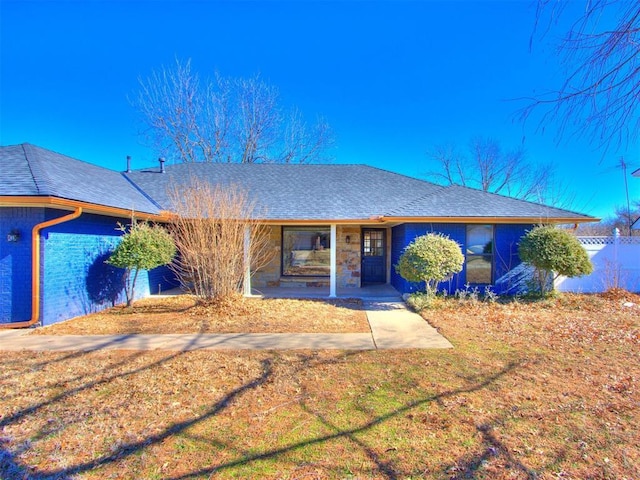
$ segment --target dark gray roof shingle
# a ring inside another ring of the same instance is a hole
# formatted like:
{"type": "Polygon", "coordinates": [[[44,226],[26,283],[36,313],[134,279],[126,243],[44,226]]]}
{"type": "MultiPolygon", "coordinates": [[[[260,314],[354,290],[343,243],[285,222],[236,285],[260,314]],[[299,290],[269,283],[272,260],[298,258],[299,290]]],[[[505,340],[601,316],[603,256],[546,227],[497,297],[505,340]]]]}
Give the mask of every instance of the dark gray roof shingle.
{"type": "Polygon", "coordinates": [[[590,221],[594,218],[569,211],[459,186],[446,187],[365,165],[206,164],[179,164],[166,166],[166,173],[160,173],[158,167],[125,173],[116,172],[28,144],[0,147],[0,196],[50,196],[152,214],[171,209],[170,191],[171,187],[188,184],[193,177],[220,186],[236,184],[247,190],[267,221],[361,221],[380,216],[405,219],[436,218],[448,219],[465,218],[517,218],[540,222],[548,220],[590,221]]]}
{"type": "Polygon", "coordinates": [[[15,196],[49,196],[146,213],[159,214],[159,208],[140,192],[120,173],[85,162],[29,144],[0,147],[0,195],[15,196]]]}
{"type": "Polygon", "coordinates": [[[126,175],[165,209],[171,210],[169,191],[173,186],[188,183],[192,177],[223,185],[237,184],[245,188],[257,203],[258,211],[265,212],[267,220],[361,220],[384,214],[397,206],[405,204],[410,197],[440,192],[443,187],[402,175],[363,165],[233,164],[199,164],[170,165],[166,167],[166,173],[159,173],[159,168],[135,171],[126,175]]]}
{"type": "Polygon", "coordinates": [[[438,217],[453,219],[463,217],[527,218],[536,222],[548,219],[568,219],[584,221],[592,218],[577,213],[463,187],[455,186],[444,187],[425,181],[364,165],[293,165],[271,164],[181,164],[166,166],[166,173],[160,173],[158,168],[134,171],[126,175],[164,209],[171,210],[170,189],[177,185],[189,184],[191,177],[222,185],[237,184],[246,188],[268,220],[365,220],[375,216],[411,218],[438,217]]]}
{"type": "Polygon", "coordinates": [[[29,164],[26,158],[23,145],[0,147],[0,195],[23,195],[27,196],[34,195],[38,195],[39,191],[29,164]]]}
{"type": "Polygon", "coordinates": [[[492,193],[455,185],[447,187],[436,195],[428,195],[416,198],[410,202],[390,212],[388,216],[409,217],[488,217],[505,218],[521,217],[534,219],[543,223],[546,219],[560,218],[582,220],[588,217],[579,213],[492,193]]]}

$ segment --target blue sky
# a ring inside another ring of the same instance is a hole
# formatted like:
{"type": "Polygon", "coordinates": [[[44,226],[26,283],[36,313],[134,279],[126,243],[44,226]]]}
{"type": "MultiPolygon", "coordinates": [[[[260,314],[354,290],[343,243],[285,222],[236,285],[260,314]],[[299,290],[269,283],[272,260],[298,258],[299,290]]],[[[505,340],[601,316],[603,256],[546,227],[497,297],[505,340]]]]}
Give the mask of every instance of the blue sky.
{"type": "MultiPolygon", "coordinates": [[[[191,58],[193,67],[204,75],[217,71],[226,76],[260,76],[279,88],[283,105],[298,107],[310,121],[318,114],[326,118],[336,134],[335,163],[364,163],[424,179],[434,167],[425,153],[436,144],[454,142],[463,147],[475,136],[494,137],[506,148],[524,147],[532,161],[551,162],[575,194],[574,210],[603,217],[625,202],[623,173],[613,167],[621,155],[637,167],[637,144],[606,153],[587,144],[586,139],[566,139],[558,145],[553,123],[540,132],[536,120],[521,124],[516,111],[524,104],[513,100],[559,86],[563,74],[552,44],[568,25],[561,23],[528,48],[535,17],[533,1],[425,2],[350,2],[332,1],[264,2],[76,1],[0,1],[0,144],[7,145],[28,142],[116,170],[124,169],[126,155],[132,155],[134,169],[155,164],[156,154],[141,144],[139,118],[127,99],[136,93],[138,79],[165,65],[191,58]]],[[[640,199],[640,179],[628,177],[631,198],[640,199]]],[[[582,6],[580,0],[569,6],[567,19],[582,6]]]]}

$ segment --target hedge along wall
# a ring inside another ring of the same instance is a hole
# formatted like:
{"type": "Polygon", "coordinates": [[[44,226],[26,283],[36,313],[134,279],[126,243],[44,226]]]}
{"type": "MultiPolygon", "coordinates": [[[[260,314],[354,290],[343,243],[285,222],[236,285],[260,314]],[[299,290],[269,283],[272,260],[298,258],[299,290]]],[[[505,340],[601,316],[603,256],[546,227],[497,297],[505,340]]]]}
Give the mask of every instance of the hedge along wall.
{"type": "MultiPolygon", "coordinates": [[[[534,225],[524,224],[494,224],[493,279],[492,290],[499,294],[510,294],[519,292],[526,289],[525,283],[528,279],[529,271],[523,268],[517,252],[517,246],[520,239],[534,225]]],[[[427,224],[413,223],[396,226],[392,230],[392,259],[391,284],[402,293],[409,293],[424,289],[424,285],[408,282],[395,272],[395,267],[405,247],[418,236],[428,233],[438,233],[446,235],[460,245],[464,254],[466,250],[466,224],[431,223],[427,224]]],[[[443,282],[440,289],[446,290],[448,294],[453,294],[456,290],[465,288],[466,280],[466,263],[462,271],[454,276],[449,282],[443,282]]]]}
{"type": "Polygon", "coordinates": [[[0,323],[5,323],[30,320],[31,316],[31,233],[33,225],[44,221],[44,208],[10,207],[1,207],[0,212],[0,323]],[[19,232],[19,240],[9,242],[7,236],[14,231],[19,232]]]}
{"type": "MultiPolygon", "coordinates": [[[[120,240],[122,233],[118,228],[118,222],[127,224],[130,220],[83,213],[78,219],[51,227],[43,230],[41,242],[41,317],[43,325],[98,311],[125,301],[122,269],[118,269],[105,263],[120,240]]],[[[136,286],[136,298],[142,298],[160,290],[165,290],[177,285],[173,276],[166,266],[147,272],[140,272],[136,286]]],[[[45,216],[47,220],[58,217],[66,213],[47,208],[45,216]]]]}

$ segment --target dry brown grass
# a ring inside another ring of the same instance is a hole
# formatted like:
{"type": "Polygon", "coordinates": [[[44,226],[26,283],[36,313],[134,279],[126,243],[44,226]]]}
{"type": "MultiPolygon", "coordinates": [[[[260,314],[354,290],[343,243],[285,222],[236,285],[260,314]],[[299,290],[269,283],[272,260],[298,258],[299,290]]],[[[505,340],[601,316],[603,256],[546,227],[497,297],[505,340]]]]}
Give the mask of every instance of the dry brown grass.
{"type": "Polygon", "coordinates": [[[315,300],[246,298],[238,296],[227,302],[205,305],[192,296],[181,295],[167,298],[146,298],[135,303],[132,309],[120,306],[43,328],[34,330],[32,334],[51,335],[137,334],[237,333],[354,333],[370,331],[360,299],[315,300]]]}
{"type": "Polygon", "coordinates": [[[535,303],[488,304],[451,302],[424,314],[456,347],[452,350],[273,352],[144,352],[116,351],[64,353],[3,352],[0,361],[0,453],[0,477],[51,479],[87,478],[198,479],[216,478],[327,479],[640,479],[640,296],[619,293],[608,296],[565,295],[559,299],[535,303]]]}

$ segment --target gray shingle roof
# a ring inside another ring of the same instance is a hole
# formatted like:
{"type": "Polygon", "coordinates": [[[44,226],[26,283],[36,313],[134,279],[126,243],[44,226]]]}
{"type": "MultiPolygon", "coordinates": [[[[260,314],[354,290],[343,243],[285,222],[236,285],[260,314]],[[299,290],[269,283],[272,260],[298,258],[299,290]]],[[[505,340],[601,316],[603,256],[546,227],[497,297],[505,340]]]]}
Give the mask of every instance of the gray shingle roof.
{"type": "Polygon", "coordinates": [[[388,216],[411,217],[419,216],[428,217],[491,217],[502,218],[519,217],[530,218],[540,221],[557,218],[584,220],[587,216],[574,212],[514,198],[456,185],[447,187],[436,195],[426,195],[418,198],[390,212],[388,216]]]}
{"type": "Polygon", "coordinates": [[[187,183],[194,177],[215,184],[238,184],[247,189],[258,204],[259,211],[265,211],[267,220],[366,220],[378,216],[411,218],[438,217],[446,218],[467,217],[529,218],[536,222],[548,219],[590,220],[591,217],[560,209],[458,186],[445,187],[395,173],[363,165],[292,165],[270,164],[201,164],[173,164],[166,167],[166,173],[160,173],[158,168],[135,171],[126,175],[163,208],[170,210],[171,204],[168,192],[173,186],[187,183]]]}
{"type": "Polygon", "coordinates": [[[245,187],[257,204],[258,211],[265,212],[267,220],[361,220],[384,214],[393,208],[403,204],[414,195],[424,195],[441,191],[442,187],[416,179],[362,165],[209,164],[173,164],[166,167],[166,173],[160,173],[158,168],[133,172],[126,175],[164,208],[170,210],[171,204],[168,192],[173,186],[188,183],[192,177],[223,185],[236,184],[245,187]]]}
{"type": "Polygon", "coordinates": [[[29,144],[0,147],[0,195],[13,196],[49,196],[146,213],[159,213],[158,207],[137,190],[121,173],[85,162],[29,144]]]}
{"type": "Polygon", "coordinates": [[[188,184],[192,177],[222,185],[236,184],[246,189],[257,203],[258,211],[265,212],[265,219],[273,221],[297,220],[314,222],[343,221],[365,221],[378,216],[407,219],[434,218],[450,219],[463,218],[508,218],[529,219],[533,222],[548,220],[592,221],[592,217],[560,209],[458,186],[445,187],[395,173],[363,165],[205,164],[179,164],[166,166],[166,173],[160,173],[158,167],[121,173],[84,162],[29,144],[0,147],[0,196],[50,196],[152,214],[171,209],[169,190],[174,186],[188,184]]]}

